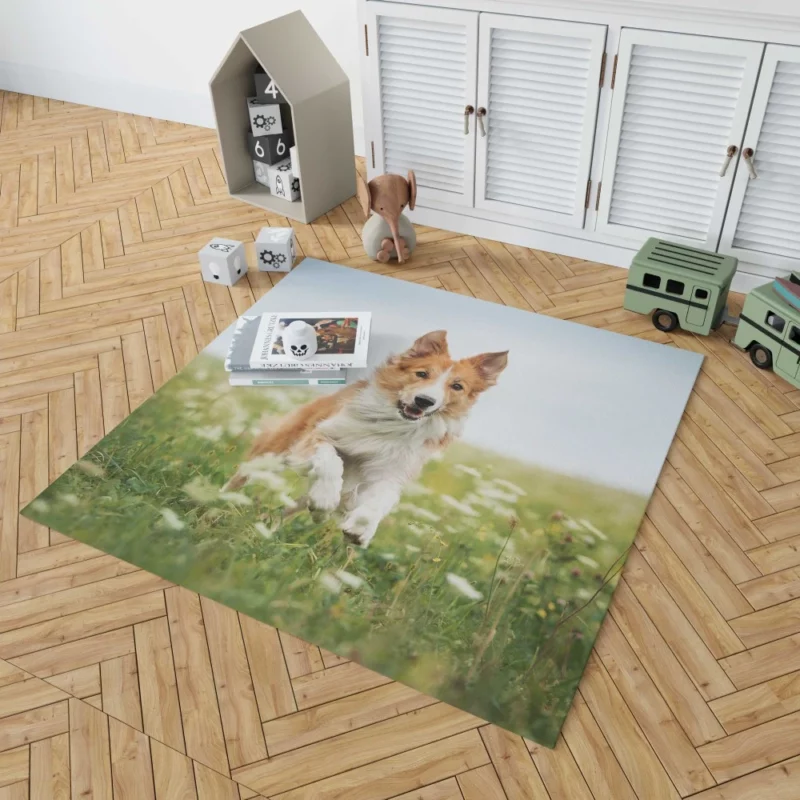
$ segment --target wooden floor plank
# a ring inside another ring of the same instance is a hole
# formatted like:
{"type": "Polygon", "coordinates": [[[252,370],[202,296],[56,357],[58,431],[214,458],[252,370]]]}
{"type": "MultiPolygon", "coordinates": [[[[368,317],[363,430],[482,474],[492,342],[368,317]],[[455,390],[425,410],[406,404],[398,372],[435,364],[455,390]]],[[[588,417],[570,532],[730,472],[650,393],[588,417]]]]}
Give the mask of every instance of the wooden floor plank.
{"type": "MultiPolygon", "coordinates": [[[[773,373],[757,370],[731,342],[733,328],[724,327],[709,337],[656,332],[649,319],[621,308],[626,272],[584,260],[417,225],[417,250],[406,264],[373,262],[359,242],[364,219],[355,197],[308,225],[266,214],[227,196],[215,133],[181,124],[0,91],[0,217],[8,223],[0,252],[0,660],[0,706],[0,795],[68,800],[73,777],[78,790],[107,794],[109,775],[114,797],[354,800],[490,800],[541,796],[551,800],[633,800],[680,794],[710,800],[798,800],[796,718],[800,710],[800,394],[773,373]],[[201,282],[195,254],[213,234],[244,241],[250,260],[259,227],[292,224],[301,255],[338,260],[356,268],[702,353],[705,362],[589,668],[555,751],[487,727],[484,739],[454,710],[329,652],[227,610],[210,607],[189,591],[175,588],[16,514],[81,454],[85,453],[281,278],[255,271],[231,289],[201,282]],[[235,768],[277,778],[272,786],[235,788],[228,754],[235,768]],[[86,720],[72,735],[66,697],[80,703],[86,720]]],[[[731,310],[740,311],[743,297],[731,294],[731,310]]]]}

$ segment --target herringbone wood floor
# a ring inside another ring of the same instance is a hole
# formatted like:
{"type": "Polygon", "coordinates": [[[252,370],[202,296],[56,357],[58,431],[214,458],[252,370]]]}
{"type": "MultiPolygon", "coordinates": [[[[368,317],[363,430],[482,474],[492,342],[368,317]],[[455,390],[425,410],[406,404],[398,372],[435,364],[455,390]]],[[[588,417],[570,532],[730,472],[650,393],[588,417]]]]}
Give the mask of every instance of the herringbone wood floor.
{"type": "Polygon", "coordinates": [[[21,518],[17,511],[273,285],[267,275],[252,272],[233,289],[201,283],[195,253],[214,233],[250,241],[262,224],[287,224],[227,198],[212,131],[0,92],[0,770],[0,799],[63,800],[67,798],[272,798],[276,800],[630,800],[692,796],[706,800],[800,799],[800,393],[770,374],[756,371],[728,342],[729,329],[706,339],[657,333],[647,320],[621,310],[623,270],[425,228],[411,264],[386,268],[363,257],[359,236],[362,217],[353,199],[312,225],[293,225],[304,254],[701,352],[707,359],[557,748],[550,752],[112,558],[21,518]]]}

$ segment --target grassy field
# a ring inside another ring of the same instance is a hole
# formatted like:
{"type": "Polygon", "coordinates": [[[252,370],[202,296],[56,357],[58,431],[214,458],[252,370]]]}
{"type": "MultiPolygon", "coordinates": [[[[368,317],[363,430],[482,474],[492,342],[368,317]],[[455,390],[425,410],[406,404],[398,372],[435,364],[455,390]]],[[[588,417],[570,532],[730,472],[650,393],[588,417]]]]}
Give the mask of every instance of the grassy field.
{"type": "Polygon", "coordinates": [[[235,470],[263,416],[280,416],[312,395],[312,390],[230,389],[220,362],[202,355],[125,421],[24,511],[27,516],[162,576],[549,746],[554,744],[615,585],[615,579],[644,510],[646,498],[540,470],[458,443],[443,458],[432,462],[380,528],[368,551],[345,543],[334,516],[317,519],[294,502],[307,491],[307,477],[286,469],[277,459],[262,459],[243,491],[227,494],[222,487],[235,470]]]}

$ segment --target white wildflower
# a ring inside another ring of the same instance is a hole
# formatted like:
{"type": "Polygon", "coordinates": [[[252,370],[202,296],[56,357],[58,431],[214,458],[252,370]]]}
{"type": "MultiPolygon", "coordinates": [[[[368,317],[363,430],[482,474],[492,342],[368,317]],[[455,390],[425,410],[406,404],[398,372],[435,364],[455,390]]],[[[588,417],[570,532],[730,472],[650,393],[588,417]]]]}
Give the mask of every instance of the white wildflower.
{"type": "Polygon", "coordinates": [[[407,529],[412,533],[417,536],[427,536],[429,533],[429,531],[416,523],[411,522],[407,524],[407,529]]]}
{"type": "Polygon", "coordinates": [[[592,533],[598,538],[604,541],[608,540],[606,535],[592,524],[591,522],[585,519],[580,519],[579,522],[588,530],[592,533]]]}
{"type": "Polygon", "coordinates": [[[459,501],[451,496],[443,493],[440,497],[443,502],[462,513],[468,516],[478,516],[478,512],[468,505],[459,501]]]}
{"type": "Polygon", "coordinates": [[[41,513],[48,511],[49,507],[49,503],[43,499],[36,499],[30,503],[30,508],[35,511],[41,513]]]}
{"type": "Polygon", "coordinates": [[[587,545],[592,546],[595,544],[595,539],[594,537],[587,534],[582,537],[583,540],[587,545]]]}
{"type": "Polygon", "coordinates": [[[247,473],[248,483],[260,483],[275,491],[283,491],[287,486],[287,482],[280,474],[261,470],[256,471],[251,471],[247,473]]]}
{"type": "Polygon", "coordinates": [[[224,431],[221,425],[209,426],[195,429],[195,434],[200,437],[212,441],[218,441],[221,437],[224,431]]]}
{"type": "Polygon", "coordinates": [[[563,522],[563,526],[572,531],[576,531],[581,529],[581,525],[574,520],[570,518],[566,518],[563,522]]]}
{"type": "Polygon", "coordinates": [[[482,477],[481,473],[476,469],[463,464],[455,464],[454,469],[466,474],[470,475],[480,480],[482,477]]]}
{"type": "Polygon", "coordinates": [[[78,506],[80,502],[78,497],[74,494],[70,493],[59,493],[59,499],[66,504],[74,507],[78,506]]]}
{"type": "Polygon", "coordinates": [[[420,548],[414,545],[410,544],[406,544],[406,549],[408,552],[413,554],[421,552],[420,548]]]}
{"type": "Polygon", "coordinates": [[[352,574],[344,570],[336,570],[335,576],[344,584],[353,589],[358,589],[363,585],[364,581],[361,577],[352,574]]]}
{"type": "Polygon", "coordinates": [[[581,554],[576,556],[577,560],[586,566],[592,569],[596,569],[600,566],[595,560],[587,556],[581,554]]]}
{"type": "Polygon", "coordinates": [[[418,482],[413,481],[405,485],[404,490],[404,494],[411,495],[429,495],[434,493],[433,490],[418,482]]]}
{"type": "Polygon", "coordinates": [[[282,493],[277,497],[282,506],[288,509],[293,509],[297,507],[297,503],[294,498],[293,498],[286,493],[282,493]]]}
{"type": "Polygon", "coordinates": [[[379,557],[387,561],[392,561],[396,559],[396,555],[393,553],[389,552],[385,552],[380,554],[379,553],[379,557]]]}
{"type": "Polygon", "coordinates": [[[160,511],[164,525],[169,528],[176,531],[181,530],[185,527],[185,523],[180,519],[176,512],[168,508],[164,508],[160,511]]]}
{"type": "Polygon", "coordinates": [[[268,453],[256,457],[240,465],[239,470],[242,475],[249,475],[254,472],[261,472],[263,471],[276,472],[282,471],[285,467],[284,461],[279,455],[268,453]]]}
{"type": "Polygon", "coordinates": [[[267,539],[271,539],[274,534],[274,530],[268,528],[266,524],[259,521],[254,524],[255,529],[263,538],[267,539]]]}
{"type": "Polygon", "coordinates": [[[474,588],[469,581],[464,578],[453,573],[447,573],[446,578],[448,583],[454,588],[469,599],[477,601],[483,599],[483,594],[474,588]]]}
{"type": "Polygon", "coordinates": [[[519,497],[515,494],[503,491],[494,487],[487,483],[480,486],[478,491],[483,497],[510,503],[516,503],[519,497]]]}
{"type": "Polygon", "coordinates": [[[589,590],[584,588],[580,588],[575,593],[578,598],[584,600],[590,600],[593,595],[589,590]]]}
{"type": "Polygon", "coordinates": [[[192,499],[199,503],[210,503],[216,501],[219,497],[220,489],[202,478],[197,477],[182,487],[182,490],[192,499]]]}
{"type": "Polygon", "coordinates": [[[440,521],[441,517],[430,511],[410,503],[401,503],[398,507],[399,510],[404,510],[413,515],[432,522],[440,521]]]}
{"type": "Polygon", "coordinates": [[[252,499],[240,492],[221,492],[219,496],[220,500],[221,500],[237,505],[247,506],[253,503],[252,499]]]}
{"type": "Polygon", "coordinates": [[[91,461],[79,460],[75,465],[76,467],[92,477],[104,477],[105,473],[102,467],[91,461]]]}
{"type": "Polygon", "coordinates": [[[338,578],[331,574],[326,572],[322,572],[319,577],[319,581],[324,588],[333,593],[337,594],[341,591],[342,585],[338,578]]]}
{"type": "Polygon", "coordinates": [[[517,485],[509,481],[503,479],[497,478],[493,478],[494,483],[520,496],[526,496],[527,492],[523,489],[517,485]]]}

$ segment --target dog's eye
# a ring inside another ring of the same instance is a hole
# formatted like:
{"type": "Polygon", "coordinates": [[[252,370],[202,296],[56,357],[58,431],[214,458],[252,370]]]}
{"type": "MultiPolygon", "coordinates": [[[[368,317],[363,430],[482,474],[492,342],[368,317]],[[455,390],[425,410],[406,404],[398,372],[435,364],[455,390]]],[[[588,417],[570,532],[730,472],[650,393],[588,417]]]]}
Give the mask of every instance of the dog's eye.
{"type": "Polygon", "coordinates": [[[463,390],[463,386],[460,382],[456,382],[452,384],[451,383],[451,388],[456,391],[461,391],[463,390]]]}
{"type": "Polygon", "coordinates": [[[428,372],[426,371],[418,371],[414,374],[418,377],[423,379],[428,377],[428,372]]]}

